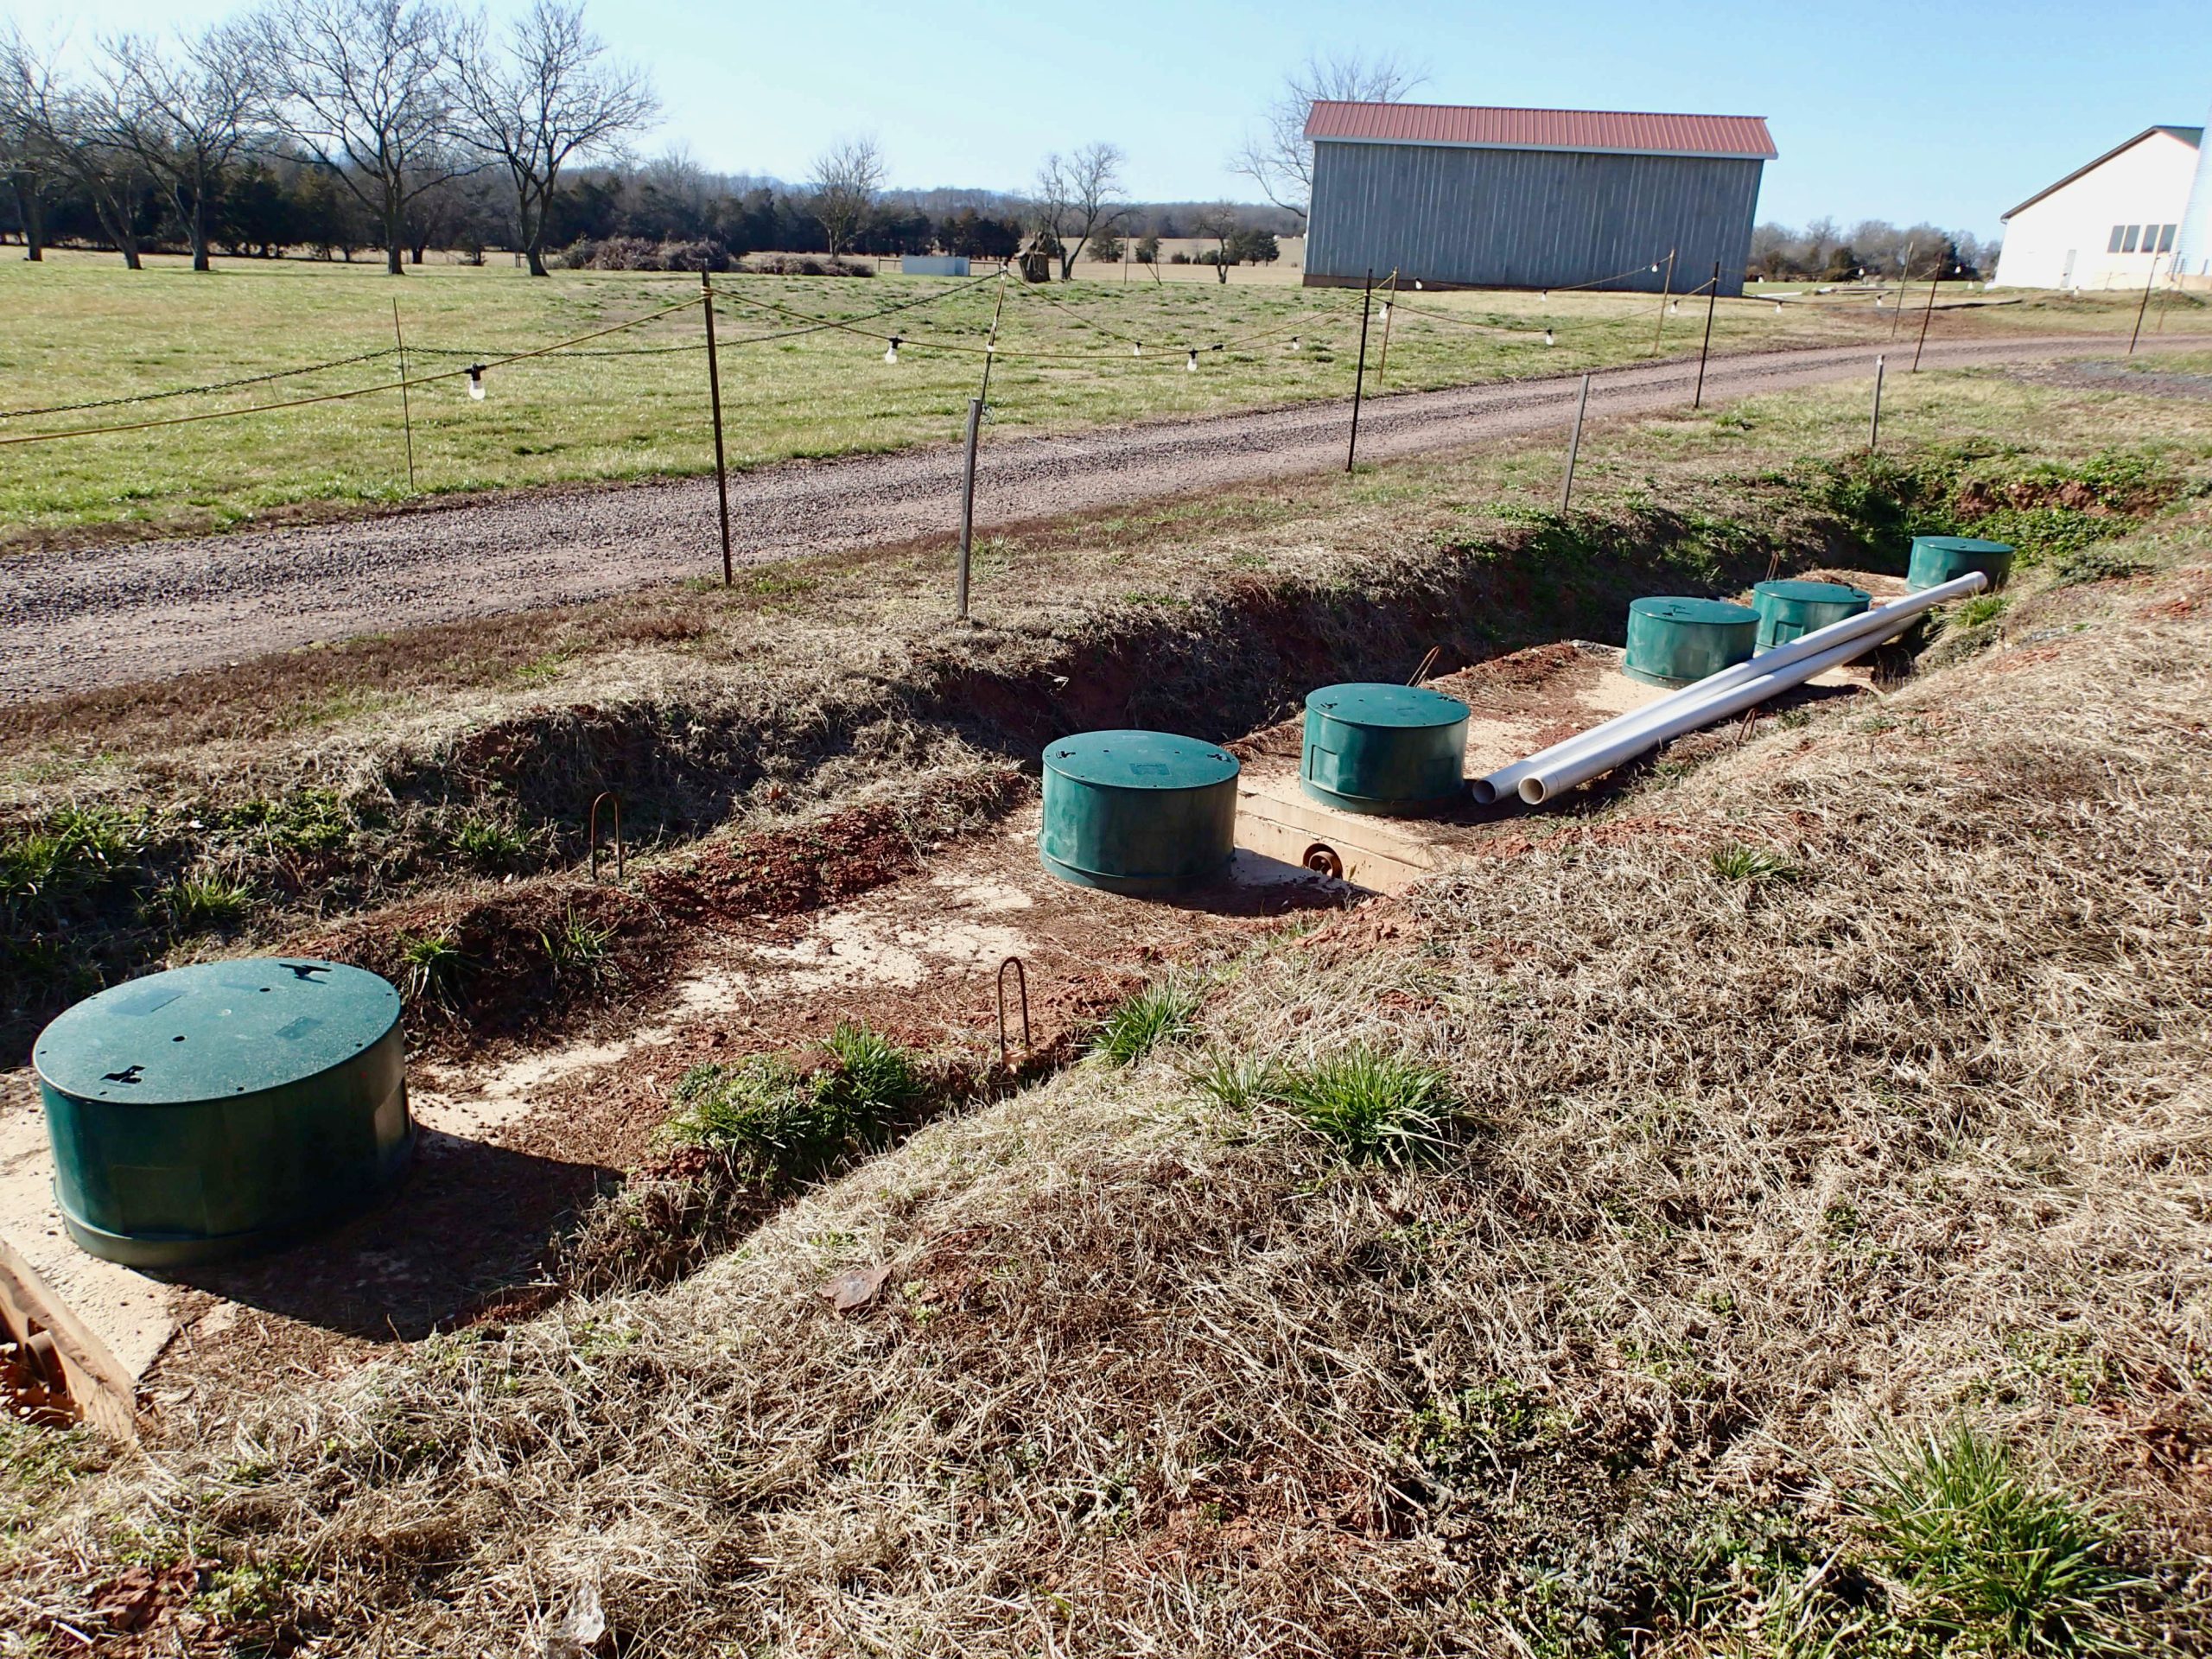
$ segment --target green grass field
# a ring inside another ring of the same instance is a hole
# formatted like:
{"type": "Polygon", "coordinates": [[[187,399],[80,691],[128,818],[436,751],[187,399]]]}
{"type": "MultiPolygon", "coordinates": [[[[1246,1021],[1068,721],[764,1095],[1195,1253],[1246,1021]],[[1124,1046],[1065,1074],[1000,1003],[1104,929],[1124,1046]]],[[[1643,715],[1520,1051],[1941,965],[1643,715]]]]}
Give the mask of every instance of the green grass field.
{"type": "MultiPolygon", "coordinates": [[[[484,402],[472,402],[459,375],[413,390],[415,483],[410,486],[397,391],[257,415],[0,448],[0,544],[25,545],[94,530],[216,528],[273,512],[395,502],[414,494],[696,474],[711,466],[701,313],[696,306],[582,349],[632,354],[556,356],[493,370],[484,402]]],[[[201,276],[166,260],[133,274],[105,257],[63,253],[41,264],[0,261],[2,437],[157,420],[395,382],[389,357],[224,392],[41,415],[18,412],[217,382],[355,356],[391,346],[396,298],[417,377],[603,328],[690,296],[695,278],[628,273],[568,273],[535,283],[512,269],[426,265],[397,283],[367,265],[232,261],[201,276]]],[[[1038,290],[1009,284],[990,398],[996,428],[1056,430],[1338,397],[1351,391],[1361,308],[1357,293],[1267,283],[1122,283],[1116,275],[1038,290]]],[[[953,441],[976,385],[998,287],[903,276],[866,280],[732,276],[721,278],[723,394],[731,462],[739,467],[953,441]],[[759,340],[794,323],[767,307],[843,319],[935,294],[946,298],[861,327],[907,337],[898,365],[886,365],[880,341],[833,331],[759,340]]],[[[1696,349],[1705,308],[1693,297],[1667,316],[1649,296],[1433,294],[1406,296],[1390,322],[1386,367],[1379,310],[1370,337],[1369,390],[1399,391],[1588,368],[1696,349]]],[[[1840,342],[1886,336],[1894,319],[1862,298],[1830,304],[1723,302],[1715,318],[1715,349],[1840,342]]],[[[1938,311],[1937,334],[2126,327],[2133,314],[2124,296],[1938,311]]],[[[2212,326],[2212,310],[2192,300],[2172,308],[2168,331],[2212,326]]]]}

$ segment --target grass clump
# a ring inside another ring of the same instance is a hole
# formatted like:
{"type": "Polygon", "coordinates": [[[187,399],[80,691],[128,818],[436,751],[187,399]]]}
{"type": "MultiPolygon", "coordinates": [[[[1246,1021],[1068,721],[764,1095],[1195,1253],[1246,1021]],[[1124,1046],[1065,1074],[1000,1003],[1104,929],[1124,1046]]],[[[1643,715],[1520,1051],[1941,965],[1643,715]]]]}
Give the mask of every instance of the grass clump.
{"type": "Polygon", "coordinates": [[[2003,615],[2009,604],[2008,595],[1983,592],[1961,601],[1944,612],[1942,627],[1947,635],[1969,632],[1995,621],[2003,615]]]}
{"type": "Polygon", "coordinates": [[[1132,995],[1109,1014],[1093,1041],[1092,1052],[1113,1066],[1129,1066],[1161,1046],[1192,1036],[1199,999],[1194,988],[1163,981],[1132,995]]]}
{"type": "Polygon", "coordinates": [[[1802,869],[1777,851],[1735,843],[1713,848],[1710,856],[1710,869],[1716,879],[1753,886],[1793,883],[1802,879],[1802,869]]]}
{"type": "Polygon", "coordinates": [[[462,817],[449,834],[452,851],[474,871],[487,874],[507,873],[524,867],[531,861],[534,846],[531,838],[513,824],[495,817],[471,815],[462,817]]]}
{"type": "Polygon", "coordinates": [[[244,921],[253,907],[254,897],[249,887],[213,874],[202,872],[186,876],[159,892],[149,906],[163,918],[173,934],[179,937],[226,931],[244,921]]]}
{"type": "Polygon", "coordinates": [[[139,836],[131,821],[121,813],[98,808],[63,807],[44,823],[0,836],[0,916],[23,926],[49,925],[105,890],[135,880],[140,874],[139,836]]]}
{"type": "Polygon", "coordinates": [[[827,1042],[833,1063],[811,1075],[776,1057],[758,1057],[733,1065],[709,1064],[695,1066],[678,1082],[666,1132],[671,1141],[733,1156],[753,1175],[808,1179],[877,1140],[896,1118],[920,1105],[927,1089],[912,1053],[857,1022],[840,1021],[827,1042]]]}
{"type": "Polygon", "coordinates": [[[2145,575],[2152,567],[2107,546],[2094,545],[2065,552],[2053,560],[2050,568],[2055,586],[2086,584],[2145,575]]]}
{"type": "Polygon", "coordinates": [[[2151,1648],[2133,1616],[2133,1604],[2150,1582],[2113,1559],[2112,1526],[2078,1500],[2034,1486],[2003,1445],[1959,1422],[1878,1460],[1867,1489],[1848,1499],[1867,1544],[1868,1564],[1901,1592],[1906,1624],[1948,1637],[1963,1652],[2049,1655],[2139,1653],[2151,1648]]]}
{"type": "Polygon", "coordinates": [[[540,944],[556,977],[578,977],[594,981],[607,963],[615,936],[613,930],[578,914],[571,905],[560,922],[539,931],[540,944]]]}
{"type": "Polygon", "coordinates": [[[450,1009],[459,1003],[467,962],[457,943],[448,932],[434,934],[401,933],[397,941],[397,953],[403,970],[404,995],[410,1004],[428,1002],[450,1009]]]}
{"type": "Polygon", "coordinates": [[[1268,1096],[1307,1128],[1338,1147],[1352,1161],[1407,1165],[1444,1147],[1447,1130],[1458,1115],[1446,1076],[1440,1070],[1405,1057],[1359,1046],[1306,1066],[1281,1070],[1266,1084],[1268,1096]]]}

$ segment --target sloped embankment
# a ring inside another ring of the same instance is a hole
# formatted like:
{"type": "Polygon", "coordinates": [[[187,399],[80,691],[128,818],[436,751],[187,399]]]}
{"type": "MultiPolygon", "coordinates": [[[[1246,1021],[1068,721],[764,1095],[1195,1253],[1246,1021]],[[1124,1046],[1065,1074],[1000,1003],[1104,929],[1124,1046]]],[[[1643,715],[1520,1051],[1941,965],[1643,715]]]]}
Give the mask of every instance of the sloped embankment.
{"type": "Polygon", "coordinates": [[[524,1647],[593,1605],[629,1650],[664,1653],[1603,1653],[1666,1642],[1771,1654],[1825,1645],[1907,1654],[2204,1643],[2212,1504],[2212,1104],[2202,1090],[2212,1037],[2212,569],[2196,563],[2161,580],[2077,587],[2037,602],[2033,641],[1959,663],[1866,712],[1811,711],[1679,779],[1662,771],[1565,832],[1300,938],[1273,940],[1202,984],[1194,1030],[1121,1071],[1092,1065],[915,1137],[781,1214],[736,1253],[671,1290],[575,1304],[505,1331],[432,1345],[343,1387],[302,1386],[179,1448],[158,1518],[122,1497],[125,1514],[253,1576],[260,1627],[399,1653],[524,1647]],[[880,1288],[841,1313],[820,1293],[850,1269],[880,1288]],[[2020,1574],[2037,1549],[2067,1575],[2020,1574]]]}

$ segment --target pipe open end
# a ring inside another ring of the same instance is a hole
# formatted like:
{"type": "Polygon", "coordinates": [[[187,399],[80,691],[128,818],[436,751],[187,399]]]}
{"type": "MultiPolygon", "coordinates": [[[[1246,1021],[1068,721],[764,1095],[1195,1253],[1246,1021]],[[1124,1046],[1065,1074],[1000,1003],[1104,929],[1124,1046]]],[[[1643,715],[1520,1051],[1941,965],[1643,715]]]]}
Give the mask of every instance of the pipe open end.
{"type": "Polygon", "coordinates": [[[1522,780],[1518,787],[1518,793],[1522,801],[1530,805],[1541,804],[1547,798],[1545,787],[1541,778],[1532,776],[1522,780]]]}
{"type": "Polygon", "coordinates": [[[1497,791],[1486,778],[1478,778],[1469,781],[1466,787],[1472,802],[1479,805],[1487,806],[1494,804],[1497,798],[1497,791]]]}

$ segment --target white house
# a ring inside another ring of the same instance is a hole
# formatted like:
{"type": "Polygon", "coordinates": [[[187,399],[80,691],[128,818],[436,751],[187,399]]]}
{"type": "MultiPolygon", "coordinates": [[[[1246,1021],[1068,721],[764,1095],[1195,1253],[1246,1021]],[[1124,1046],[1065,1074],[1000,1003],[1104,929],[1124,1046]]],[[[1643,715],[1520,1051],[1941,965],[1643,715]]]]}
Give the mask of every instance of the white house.
{"type": "Polygon", "coordinates": [[[2024,200],[2003,216],[2006,229],[1993,285],[2046,289],[2139,289],[2155,279],[2199,277],[2211,249],[2190,245],[2202,238],[2183,233],[2202,221],[2202,203],[2192,212],[2192,191],[2212,201],[2212,166],[2204,165],[2204,128],[2157,124],[2024,200]]]}

